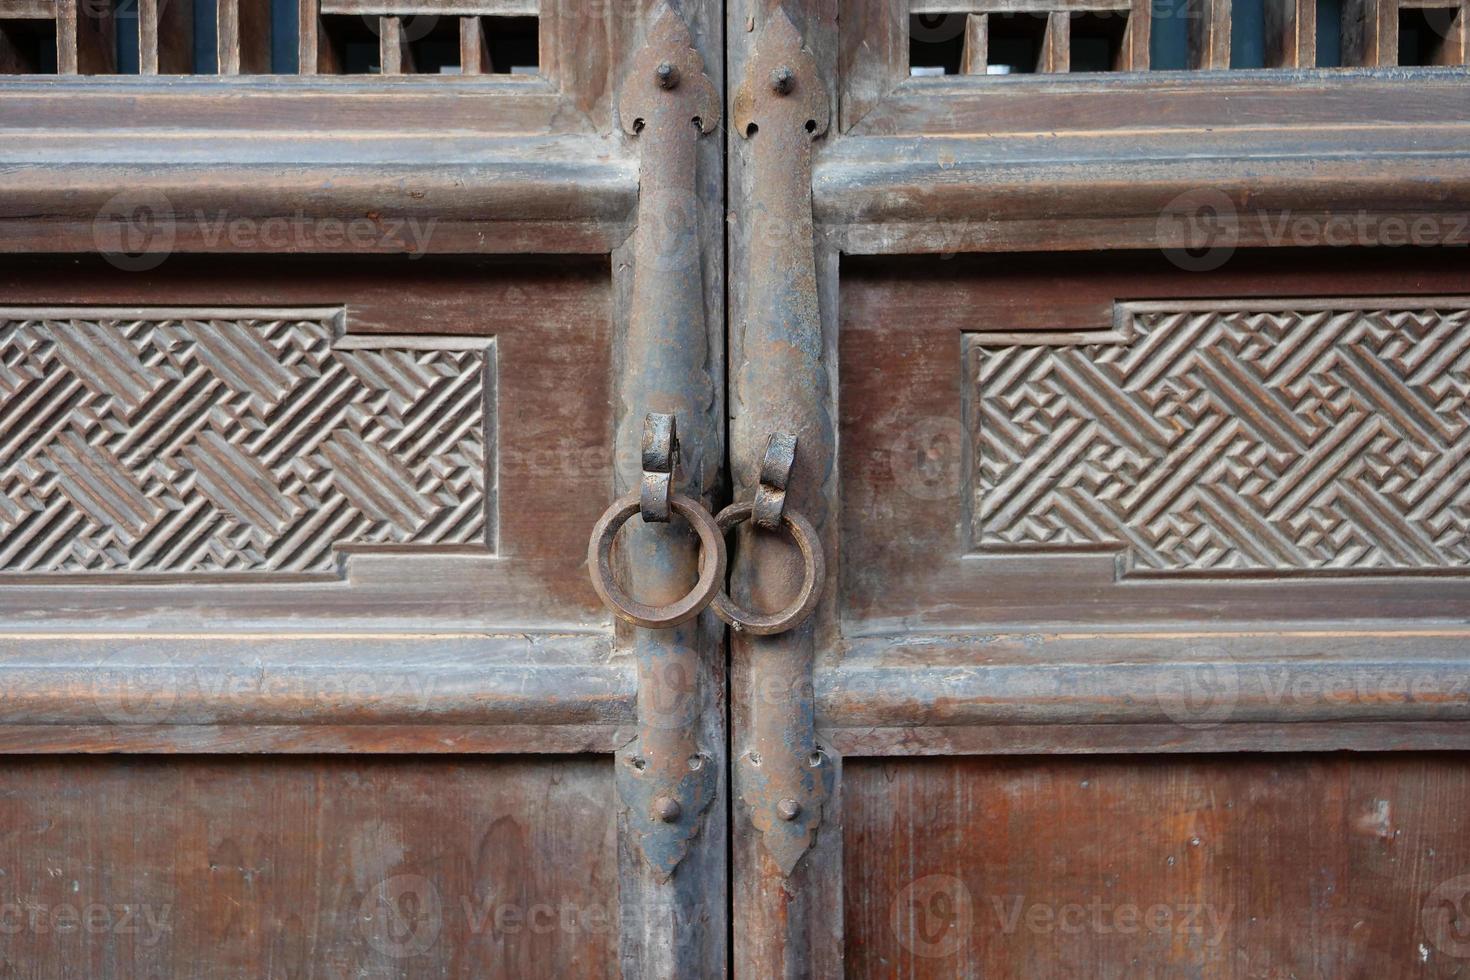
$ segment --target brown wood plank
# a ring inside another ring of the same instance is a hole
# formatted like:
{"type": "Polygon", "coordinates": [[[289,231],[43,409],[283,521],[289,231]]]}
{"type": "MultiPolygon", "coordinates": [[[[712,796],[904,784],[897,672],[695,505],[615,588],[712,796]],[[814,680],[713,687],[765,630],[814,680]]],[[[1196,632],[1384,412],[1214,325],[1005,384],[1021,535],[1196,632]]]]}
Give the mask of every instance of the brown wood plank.
{"type": "Polygon", "coordinates": [[[139,0],[138,9],[139,37],[139,69],[141,74],[191,74],[193,69],[193,4],[179,0],[139,0]]]}
{"type": "Polygon", "coordinates": [[[1071,25],[1071,14],[1065,11],[1054,11],[1047,15],[1041,55],[1038,70],[1042,73],[1065,73],[1070,71],[1071,25]]]}
{"type": "Polygon", "coordinates": [[[217,27],[218,61],[219,73],[223,75],[256,74],[268,74],[271,70],[271,33],[269,0],[219,0],[217,27]]]}
{"type": "Polygon", "coordinates": [[[1125,72],[1146,72],[1150,65],[1150,47],[1152,12],[1149,0],[1133,0],[1130,6],[1122,43],[1115,65],[1115,70],[1125,72]]]}
{"type": "Polygon", "coordinates": [[[87,75],[108,74],[116,70],[116,28],[112,5],[97,8],[83,0],[57,0],[58,73],[87,75]]]}
{"type": "Polygon", "coordinates": [[[1189,29],[1187,55],[1187,66],[1193,70],[1217,70],[1230,68],[1231,24],[1231,0],[1188,0],[1189,29]]]}
{"type": "Polygon", "coordinates": [[[596,758],[520,759],[141,758],[12,760],[0,781],[0,903],[8,927],[0,964],[16,977],[185,976],[204,979],[270,975],[605,977],[617,975],[618,902],[611,761],[596,758]]]}
{"type": "Polygon", "coordinates": [[[1461,917],[1470,886],[1470,768],[1464,755],[1192,757],[1164,760],[1044,758],[847,761],[845,791],[847,975],[853,977],[1055,976],[1334,977],[1451,977],[1459,974],[1469,949],[1461,917]]]}
{"type": "Polygon", "coordinates": [[[459,18],[460,38],[460,72],[465,75],[479,75],[491,73],[494,69],[490,63],[483,22],[479,16],[468,16],[459,18]]]}
{"type": "Polygon", "coordinates": [[[25,19],[30,20],[51,19],[57,16],[57,0],[0,0],[0,19],[25,19]]]}
{"type": "Polygon", "coordinates": [[[402,18],[395,16],[384,16],[377,18],[380,47],[380,70],[382,75],[391,76],[414,72],[413,54],[404,35],[402,18]]]}
{"type": "Polygon", "coordinates": [[[981,14],[968,14],[966,18],[964,44],[960,71],[965,74],[985,75],[988,63],[988,14],[981,14]]]}
{"type": "Polygon", "coordinates": [[[1265,64],[1268,68],[1316,68],[1316,0],[1266,0],[1264,9],[1265,64]]]}

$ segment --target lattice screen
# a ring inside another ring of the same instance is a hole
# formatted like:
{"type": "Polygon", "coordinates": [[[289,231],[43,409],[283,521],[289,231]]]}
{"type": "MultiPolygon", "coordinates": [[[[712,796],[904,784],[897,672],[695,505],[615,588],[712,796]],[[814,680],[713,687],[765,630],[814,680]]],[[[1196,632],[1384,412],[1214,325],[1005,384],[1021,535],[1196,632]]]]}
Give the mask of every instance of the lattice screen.
{"type": "Polygon", "coordinates": [[[290,7],[282,17],[281,0],[0,0],[0,74],[225,74],[535,74],[538,64],[538,0],[286,0],[290,7]],[[292,37],[275,37],[284,22],[296,26],[292,37]]]}

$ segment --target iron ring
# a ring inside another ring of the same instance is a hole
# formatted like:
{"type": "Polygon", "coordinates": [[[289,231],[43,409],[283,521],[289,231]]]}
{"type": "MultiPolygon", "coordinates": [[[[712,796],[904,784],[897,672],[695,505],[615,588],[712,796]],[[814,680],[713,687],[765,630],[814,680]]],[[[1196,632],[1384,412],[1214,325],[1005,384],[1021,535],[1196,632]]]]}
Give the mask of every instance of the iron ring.
{"type": "Polygon", "coordinates": [[[636,490],[615,501],[600,517],[592,532],[588,554],[588,566],[593,588],[601,599],[619,618],[639,626],[655,629],[675,626],[694,618],[712,602],[722,586],[727,562],[724,537],[708,510],[690,497],[674,493],[669,496],[670,507],[685,518],[696,531],[700,540],[700,574],[694,589],[678,601],[660,606],[653,606],[636,601],[616,584],[611,565],[611,549],[618,530],[641,508],[640,491],[636,490]]]}
{"type": "MultiPolygon", "coordinates": [[[[781,612],[765,615],[753,614],[739,607],[723,592],[716,596],[710,606],[716,615],[736,631],[757,635],[771,635],[786,631],[807,620],[818,603],[825,579],[825,560],[817,532],[813,525],[797,511],[789,507],[781,514],[781,522],[790,533],[803,557],[804,573],[802,586],[796,599],[781,612]]],[[[715,519],[721,535],[751,517],[754,507],[752,502],[734,503],[723,509],[715,519]]]]}

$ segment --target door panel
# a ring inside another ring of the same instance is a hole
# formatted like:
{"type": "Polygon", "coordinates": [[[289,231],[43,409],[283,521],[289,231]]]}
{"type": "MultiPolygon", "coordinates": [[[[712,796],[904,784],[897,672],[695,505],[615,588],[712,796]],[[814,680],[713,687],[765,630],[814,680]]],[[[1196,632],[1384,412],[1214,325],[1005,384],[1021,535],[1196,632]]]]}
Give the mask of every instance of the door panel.
{"type": "Polygon", "coordinates": [[[856,632],[1062,622],[1104,625],[1231,619],[1272,620],[1435,618],[1466,596],[1461,508],[1464,412],[1458,402],[1470,281],[1454,252],[1373,252],[1240,254],[1211,274],[1187,272],[1157,253],[847,263],[844,268],[841,318],[845,511],[843,600],[856,632]],[[874,533],[894,519],[903,521],[903,535],[874,533]]]}
{"type": "Polygon", "coordinates": [[[1273,755],[1222,756],[879,760],[851,760],[844,770],[845,910],[849,974],[864,977],[1042,976],[1053,977],[1448,977],[1462,975],[1467,936],[1453,916],[1469,891],[1470,833],[1465,814],[1470,775],[1462,757],[1439,755],[1273,755]]]}
{"type": "Polygon", "coordinates": [[[6,826],[0,837],[0,962],[9,976],[32,978],[153,977],[404,977],[542,975],[615,976],[618,911],[616,840],[611,765],[605,758],[307,757],[136,756],[107,758],[41,757],[9,765],[0,788],[6,826]]]}

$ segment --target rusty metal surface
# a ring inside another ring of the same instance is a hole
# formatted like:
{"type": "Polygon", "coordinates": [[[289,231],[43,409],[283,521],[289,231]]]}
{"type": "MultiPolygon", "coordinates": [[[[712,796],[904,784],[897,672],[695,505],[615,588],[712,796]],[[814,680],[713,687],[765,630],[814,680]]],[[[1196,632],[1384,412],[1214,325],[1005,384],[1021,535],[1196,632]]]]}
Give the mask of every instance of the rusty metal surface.
{"type": "Polygon", "coordinates": [[[760,482],[755,495],[753,506],[753,520],[758,527],[774,530],[779,528],[786,504],[786,492],[791,472],[795,465],[797,446],[797,438],[789,433],[777,432],[769,436],[760,471],[760,482]]]}
{"type": "Polygon", "coordinates": [[[666,523],[670,517],[669,499],[674,472],[678,462],[678,443],[676,417],[662,413],[649,413],[645,418],[642,447],[642,459],[643,475],[641,483],[640,512],[644,521],[651,523],[666,523]]]}
{"type": "MultiPolygon", "coordinates": [[[[820,599],[821,586],[825,579],[825,559],[817,530],[805,516],[795,509],[790,509],[780,516],[781,524],[789,533],[802,559],[803,575],[801,586],[795,598],[778,612],[765,614],[752,612],[741,607],[723,593],[716,595],[711,605],[712,610],[735,631],[752,635],[769,636],[785,632],[798,626],[810,616],[820,599]]],[[[716,520],[721,535],[751,518],[756,504],[746,502],[732,504],[721,511],[716,520]]],[[[774,533],[758,529],[754,538],[774,533]]]]}
{"type": "MultiPolygon", "coordinates": [[[[811,145],[829,126],[828,99],[814,59],[785,13],[777,7],[766,19],[733,102],[735,130],[750,144],[750,170],[757,175],[742,213],[748,242],[747,297],[732,419],[732,459],[738,486],[753,494],[759,481],[761,457],[769,432],[789,433],[804,447],[789,476],[792,504],[811,516],[817,532],[827,517],[826,495],[835,444],[832,422],[825,406],[828,388],[818,303],[811,204],[811,145]]],[[[811,844],[832,788],[833,763],[816,744],[812,695],[813,628],[810,622],[777,636],[737,635],[737,654],[748,665],[751,696],[734,772],[736,789],[780,877],[789,876],[811,844]]],[[[802,555],[776,535],[752,530],[741,539],[735,599],[754,608],[780,608],[797,592],[805,573],[802,555]]],[[[778,882],[761,885],[769,901],[780,901],[778,882]]]]}
{"type": "Polygon", "coordinates": [[[647,629],[667,629],[688,621],[705,609],[718,594],[725,577],[726,550],[722,531],[700,503],[681,494],[671,494],[665,502],[695,529],[700,540],[699,579],[691,590],[676,600],[656,605],[638,602],[617,584],[612,566],[612,548],[619,530],[641,507],[639,493],[629,493],[611,504],[594,527],[589,545],[588,566],[594,590],[619,619],[647,629]]]}
{"type": "MultiPolygon", "coordinates": [[[[660,11],[626,77],[619,102],[620,123],[640,153],[639,218],[633,240],[634,271],[623,357],[622,408],[617,439],[618,480],[626,487],[641,483],[642,424],[650,412],[679,417],[680,465],[671,482],[675,510],[684,499],[708,516],[696,502],[713,488],[720,467],[721,447],[714,416],[715,394],[704,311],[695,144],[719,122],[719,99],[683,20],[666,6],[660,11]]],[[[638,736],[619,751],[616,778],[626,825],[656,883],[669,882],[718,793],[720,748],[698,743],[702,638],[695,618],[667,630],[635,629],[632,644],[639,677],[638,736]]],[[[637,569],[639,591],[651,603],[669,603],[684,594],[694,578],[699,547],[687,528],[676,524],[649,524],[630,529],[621,548],[629,568],[637,569]]],[[[672,896],[661,892],[657,901],[676,901],[686,886],[689,902],[701,901],[698,882],[676,880],[672,896]]],[[[639,490],[622,498],[639,510],[639,490]]],[[[652,919],[634,928],[661,929],[652,919]]]]}

